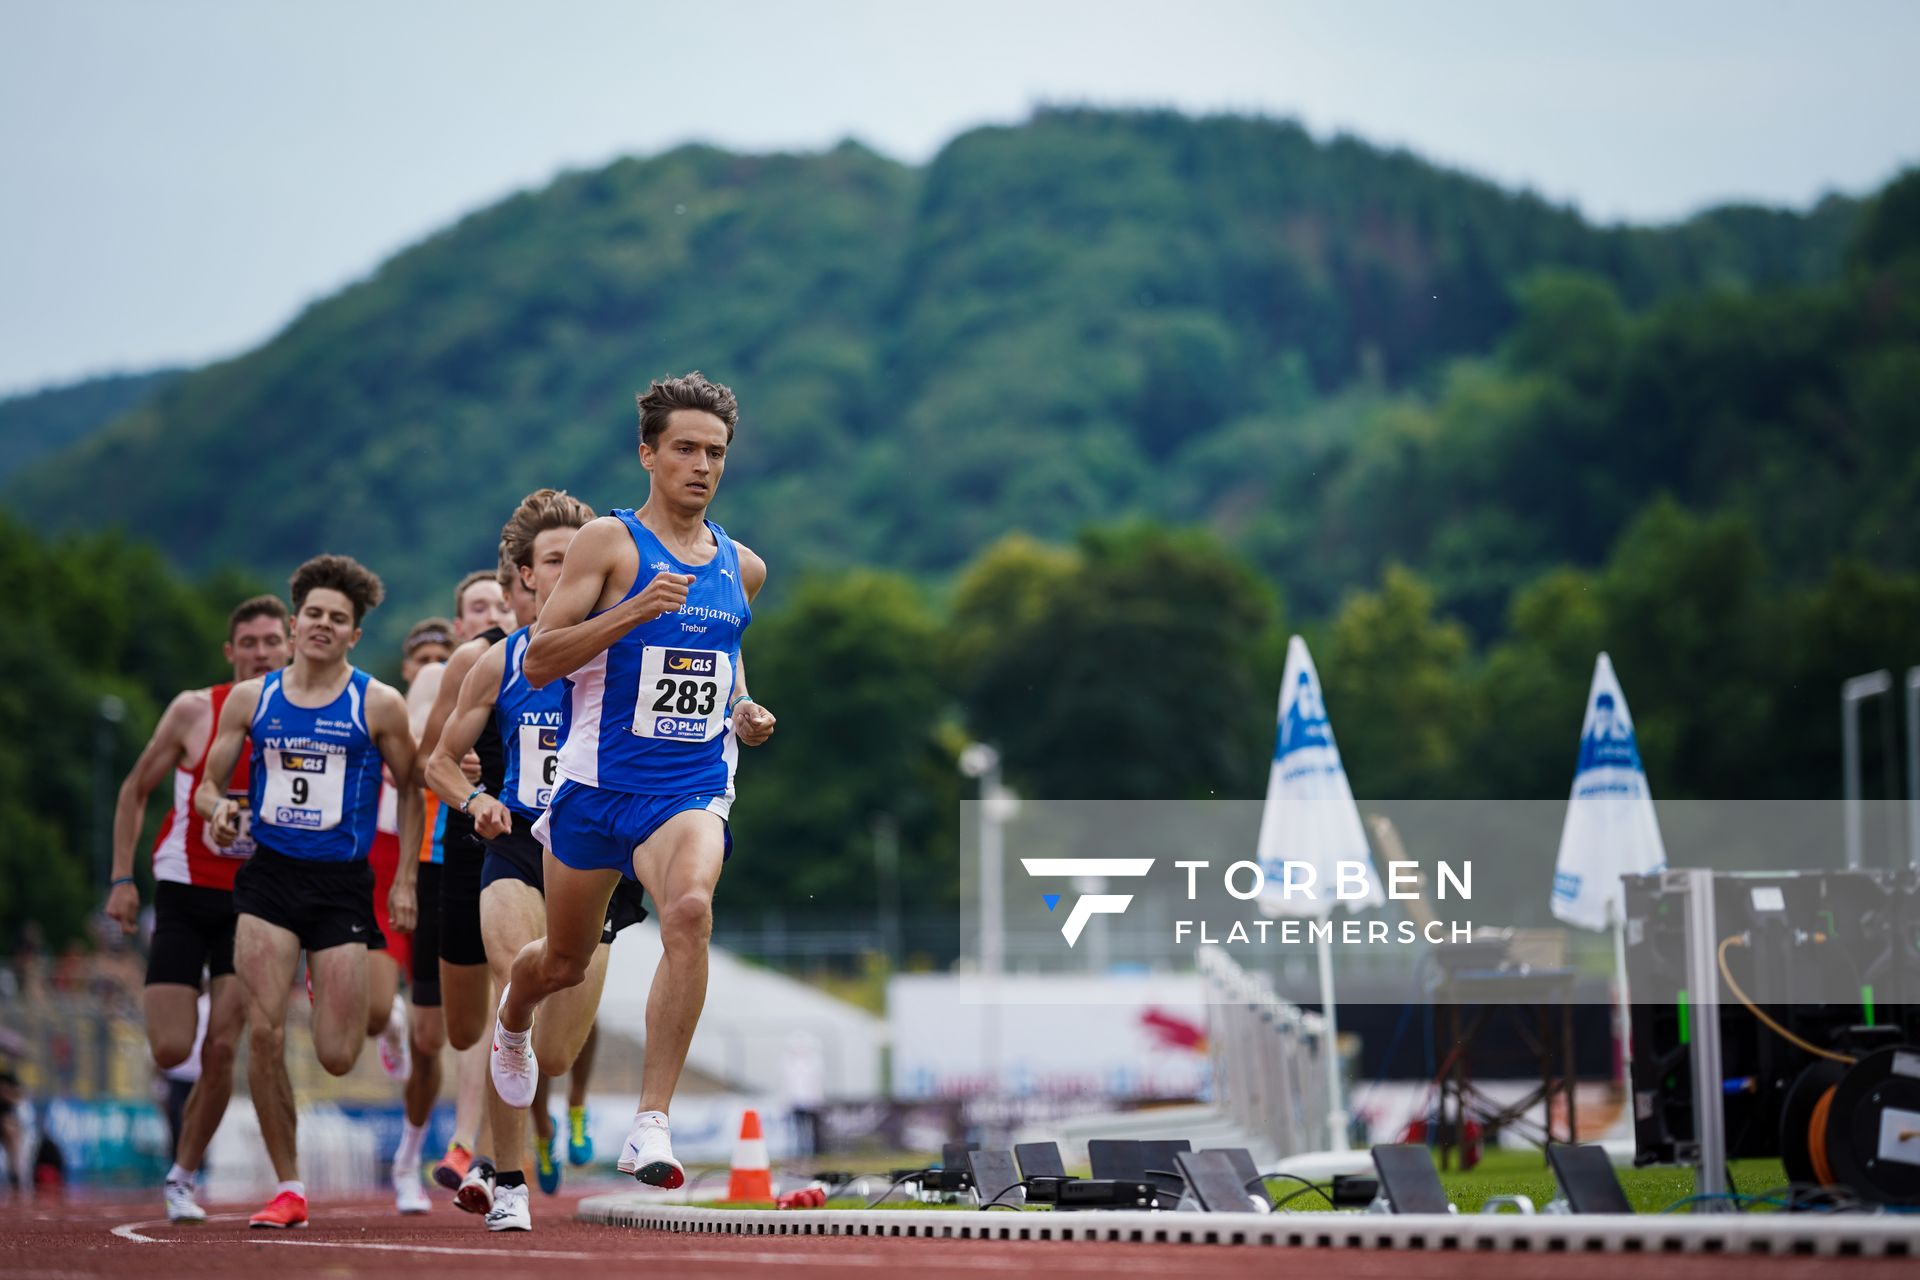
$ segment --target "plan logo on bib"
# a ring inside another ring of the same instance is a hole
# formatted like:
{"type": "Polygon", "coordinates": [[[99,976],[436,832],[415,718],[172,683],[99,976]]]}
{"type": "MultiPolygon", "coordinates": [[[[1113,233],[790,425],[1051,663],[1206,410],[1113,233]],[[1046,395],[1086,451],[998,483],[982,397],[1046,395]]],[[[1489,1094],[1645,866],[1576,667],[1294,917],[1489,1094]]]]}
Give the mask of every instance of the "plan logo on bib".
{"type": "MultiPolygon", "coordinates": [[[[1030,876],[1037,878],[1064,878],[1076,880],[1110,877],[1140,878],[1149,874],[1155,860],[1151,858],[1021,858],[1022,865],[1030,876]]],[[[1075,900],[1063,924],[1061,931],[1070,948],[1074,946],[1093,915],[1100,914],[1123,914],[1131,902],[1133,894],[1086,893],[1075,900]]],[[[1062,896],[1056,892],[1041,895],[1050,913],[1057,908],[1062,896]]]]}

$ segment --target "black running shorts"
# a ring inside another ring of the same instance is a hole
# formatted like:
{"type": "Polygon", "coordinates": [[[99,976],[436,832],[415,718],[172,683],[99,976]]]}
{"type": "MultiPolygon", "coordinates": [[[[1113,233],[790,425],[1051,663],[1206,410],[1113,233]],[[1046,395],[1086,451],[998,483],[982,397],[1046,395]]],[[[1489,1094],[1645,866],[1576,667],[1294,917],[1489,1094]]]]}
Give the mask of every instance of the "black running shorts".
{"type": "Polygon", "coordinates": [[[440,864],[423,861],[418,868],[416,885],[417,921],[412,943],[410,998],[415,1007],[438,1007],[441,1003],[439,967],[441,920],[442,868],[440,864]]]}
{"type": "Polygon", "coordinates": [[[369,861],[334,862],[292,858],[260,845],[236,876],[232,902],[237,913],[251,915],[294,933],[306,951],[315,952],[360,942],[372,950],[385,950],[385,941],[373,911],[374,871],[369,861]]]}
{"type": "Polygon", "coordinates": [[[469,837],[456,843],[451,837],[447,840],[441,871],[441,914],[439,948],[441,961],[455,965],[484,965],[486,958],[480,923],[479,907],[484,848],[469,837]]]}
{"type": "Polygon", "coordinates": [[[154,926],[146,978],[147,985],[177,984],[200,988],[204,971],[210,980],[232,974],[236,915],[232,891],[171,881],[158,881],[154,897],[154,926]]]}
{"type": "MultiPolygon", "coordinates": [[[[513,830],[507,834],[488,842],[481,881],[482,889],[500,880],[516,880],[527,884],[544,895],[544,859],[546,850],[532,834],[531,823],[518,813],[513,815],[513,830]]],[[[644,905],[644,892],[637,882],[622,876],[609,903],[608,914],[601,941],[611,943],[620,930],[643,921],[647,915],[644,905]]]]}

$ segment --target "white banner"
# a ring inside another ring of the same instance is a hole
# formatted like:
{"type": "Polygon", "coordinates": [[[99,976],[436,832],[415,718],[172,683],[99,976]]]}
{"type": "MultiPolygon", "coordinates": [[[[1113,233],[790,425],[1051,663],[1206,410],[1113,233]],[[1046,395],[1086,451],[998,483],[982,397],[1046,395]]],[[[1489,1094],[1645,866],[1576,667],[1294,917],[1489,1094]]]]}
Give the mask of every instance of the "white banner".
{"type": "Polygon", "coordinates": [[[1336,904],[1335,889],[1345,863],[1348,877],[1364,876],[1366,893],[1343,901],[1353,911],[1382,904],[1385,899],[1326,710],[1319,678],[1302,637],[1290,639],[1279,704],[1276,742],[1256,853],[1267,880],[1258,905],[1266,915],[1328,915],[1336,904]],[[1313,886],[1310,895],[1298,890],[1303,883],[1313,886]]]}
{"type": "Polygon", "coordinates": [[[1553,915],[1570,924],[1596,931],[1605,930],[1622,917],[1621,875],[1654,873],[1666,868],[1666,856],[1646,774],[1641,762],[1632,717],[1608,655],[1602,652],[1597,659],[1584,718],[1577,768],[1560,842],[1551,900],[1553,915]]]}

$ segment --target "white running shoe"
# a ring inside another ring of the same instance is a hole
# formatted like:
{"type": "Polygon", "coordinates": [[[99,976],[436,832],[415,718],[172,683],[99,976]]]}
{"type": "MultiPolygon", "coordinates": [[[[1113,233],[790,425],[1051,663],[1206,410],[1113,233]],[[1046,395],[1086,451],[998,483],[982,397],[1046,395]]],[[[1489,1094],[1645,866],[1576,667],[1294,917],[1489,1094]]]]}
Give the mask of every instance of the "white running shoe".
{"type": "Polygon", "coordinates": [[[637,1116],[624,1144],[617,1166],[618,1170],[650,1185],[667,1189],[679,1188],[684,1182],[684,1168],[673,1156],[670,1143],[670,1125],[657,1113],[646,1113],[637,1116]]]}
{"type": "Polygon", "coordinates": [[[388,1077],[397,1080],[406,1078],[410,1072],[411,1061],[410,1040],[406,1007],[403,998],[396,992],[388,1022],[378,1039],[378,1054],[381,1066],[388,1077]]]}
{"type": "Polygon", "coordinates": [[[492,1210],[496,1196],[495,1171],[491,1164],[480,1159],[475,1159],[455,1193],[455,1202],[457,1207],[469,1213],[486,1214],[492,1210]]]}
{"type": "Polygon", "coordinates": [[[196,1202],[194,1186],[190,1181],[183,1182],[170,1179],[165,1182],[165,1204],[168,1222],[177,1223],[192,1223],[205,1222],[207,1214],[196,1202]]]}
{"type": "Polygon", "coordinates": [[[429,1213],[432,1207],[432,1202],[425,1190],[424,1178],[420,1163],[415,1161],[410,1164],[397,1162],[392,1166],[391,1177],[396,1209],[401,1215],[415,1215],[429,1213]]]}
{"type": "Polygon", "coordinates": [[[528,1188],[524,1183],[517,1186],[501,1186],[496,1188],[492,1207],[484,1218],[489,1232],[515,1231],[531,1231],[528,1188]]]}
{"type": "MultiPolygon", "coordinates": [[[[497,1010],[489,1064],[490,1077],[500,1098],[509,1107],[523,1109],[532,1105],[537,1087],[537,1063],[532,1046],[530,1026],[518,1048],[509,1044],[501,1027],[497,1010]]],[[[500,1008],[504,1007],[511,984],[502,991],[500,1008]]]]}

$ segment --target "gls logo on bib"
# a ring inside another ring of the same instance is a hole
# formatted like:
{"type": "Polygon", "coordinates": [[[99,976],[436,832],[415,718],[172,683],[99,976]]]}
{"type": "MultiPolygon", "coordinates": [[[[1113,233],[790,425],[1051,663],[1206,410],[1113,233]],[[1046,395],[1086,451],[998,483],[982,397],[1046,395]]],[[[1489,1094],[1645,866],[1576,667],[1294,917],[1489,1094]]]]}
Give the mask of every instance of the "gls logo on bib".
{"type": "Polygon", "coordinates": [[[668,649],[664,655],[663,665],[666,672],[676,675],[698,677],[709,677],[715,674],[715,652],[708,650],[688,650],[668,649]]]}

